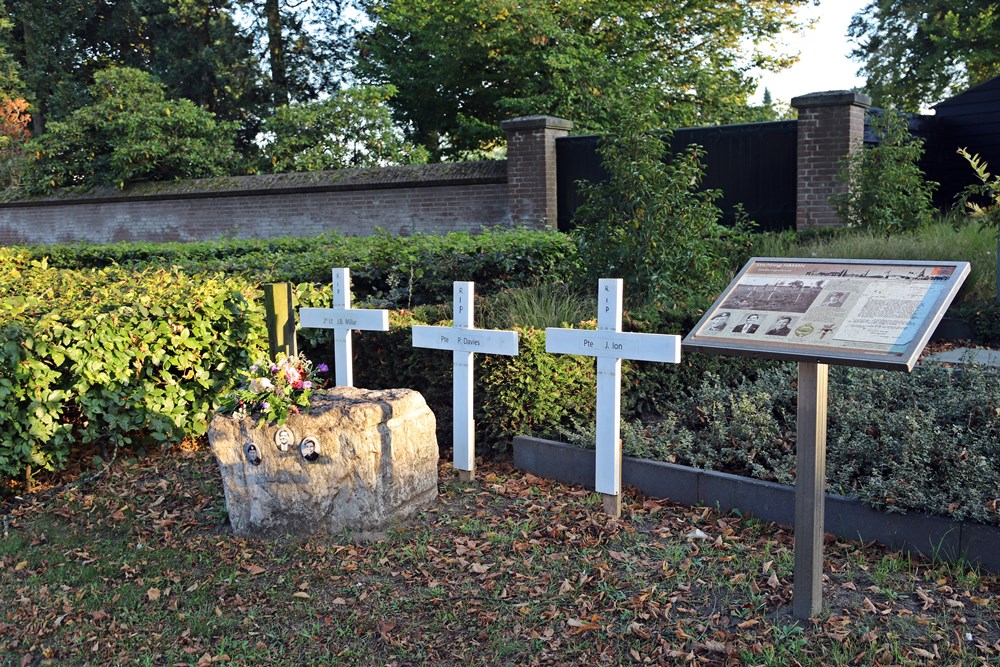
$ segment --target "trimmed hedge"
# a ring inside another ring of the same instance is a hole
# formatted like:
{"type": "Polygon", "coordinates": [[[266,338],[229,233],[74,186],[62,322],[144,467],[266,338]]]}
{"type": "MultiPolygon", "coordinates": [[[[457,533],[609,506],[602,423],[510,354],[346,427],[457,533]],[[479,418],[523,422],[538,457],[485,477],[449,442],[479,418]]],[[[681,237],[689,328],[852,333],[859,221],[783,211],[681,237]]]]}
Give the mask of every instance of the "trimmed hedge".
{"type": "Polygon", "coordinates": [[[480,234],[457,232],[441,236],[419,234],[404,238],[381,234],[370,237],[351,237],[330,233],[312,239],[285,238],[281,239],[180,243],[78,244],[63,246],[34,246],[28,249],[33,259],[46,259],[51,266],[76,269],[121,266],[137,270],[178,267],[190,274],[226,273],[254,283],[277,282],[330,284],[330,268],[344,266],[352,268],[352,292],[357,301],[367,300],[389,308],[411,308],[418,305],[450,302],[453,281],[473,280],[482,296],[509,287],[567,279],[576,267],[576,248],[571,238],[558,232],[501,229],[480,234]]]}
{"type": "Polygon", "coordinates": [[[48,268],[44,261],[31,260],[25,252],[0,248],[0,475],[16,477],[33,468],[56,469],[65,465],[72,445],[101,442],[165,444],[204,434],[220,394],[229,387],[236,368],[246,365],[262,349],[263,315],[253,304],[254,291],[245,281],[218,276],[193,278],[175,270],[129,271],[118,267],[80,271],[48,268]]]}

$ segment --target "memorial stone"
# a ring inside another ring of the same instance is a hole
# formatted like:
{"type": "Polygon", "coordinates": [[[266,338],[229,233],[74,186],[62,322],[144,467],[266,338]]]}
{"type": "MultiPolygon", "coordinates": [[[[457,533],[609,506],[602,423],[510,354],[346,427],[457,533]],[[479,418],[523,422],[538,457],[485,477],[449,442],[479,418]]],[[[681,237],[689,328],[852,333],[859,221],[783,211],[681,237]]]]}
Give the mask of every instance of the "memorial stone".
{"type": "Polygon", "coordinates": [[[291,416],[283,426],[262,425],[248,416],[217,415],[209,426],[209,442],[221,469],[226,503],[233,532],[240,536],[276,536],[288,534],[340,533],[345,530],[363,533],[382,531],[432,503],[437,497],[438,457],[434,416],[419,393],[409,389],[372,390],[342,387],[313,393],[308,412],[291,416]]]}

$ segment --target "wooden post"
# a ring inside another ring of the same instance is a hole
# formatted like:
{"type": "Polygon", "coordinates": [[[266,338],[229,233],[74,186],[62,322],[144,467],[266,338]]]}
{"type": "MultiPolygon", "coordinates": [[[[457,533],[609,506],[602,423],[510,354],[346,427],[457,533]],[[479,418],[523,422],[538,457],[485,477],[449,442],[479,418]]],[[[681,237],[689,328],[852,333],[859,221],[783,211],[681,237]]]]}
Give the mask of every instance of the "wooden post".
{"type": "Polygon", "coordinates": [[[297,356],[295,317],[293,306],[292,284],[288,283],[267,283],[262,286],[264,293],[264,300],[268,337],[269,355],[272,360],[276,360],[279,355],[297,356]]]}
{"type": "Polygon", "coordinates": [[[823,550],[825,492],[825,464],[827,419],[828,366],[824,363],[798,362],[797,441],[797,468],[795,498],[793,597],[793,616],[805,620],[820,614],[823,605],[822,598],[823,550]]]}

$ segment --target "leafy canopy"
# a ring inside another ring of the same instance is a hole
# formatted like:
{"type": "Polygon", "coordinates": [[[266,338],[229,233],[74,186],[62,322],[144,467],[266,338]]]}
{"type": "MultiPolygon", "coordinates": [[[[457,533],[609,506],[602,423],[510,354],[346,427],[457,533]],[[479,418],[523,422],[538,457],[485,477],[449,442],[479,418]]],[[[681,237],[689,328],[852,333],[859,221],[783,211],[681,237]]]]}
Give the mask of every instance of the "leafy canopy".
{"type": "Polygon", "coordinates": [[[873,0],[853,17],[848,34],[857,43],[851,57],[862,62],[861,73],[867,77],[866,89],[878,106],[914,112],[1000,74],[1000,5],[992,0],[964,0],[944,3],[937,0],[873,0]]]}
{"type": "Polygon", "coordinates": [[[393,123],[386,102],[395,91],[390,87],[358,87],[334,93],[325,100],[292,104],[281,107],[264,123],[264,133],[271,138],[264,151],[270,160],[270,166],[275,172],[310,171],[356,167],[369,167],[426,161],[426,152],[405,142],[393,123]]]}
{"type": "Polygon", "coordinates": [[[759,47],[780,32],[797,27],[794,10],[809,0],[745,0],[723,3],[712,0],[571,2],[546,0],[480,2],[476,0],[369,0],[366,6],[373,25],[360,36],[358,73],[370,82],[395,85],[400,93],[389,103],[412,137],[440,156],[481,149],[498,140],[498,122],[522,115],[549,114],[570,118],[584,131],[609,130],[623,107],[634,107],[653,113],[659,127],[691,125],[738,120],[755,85],[750,73],[753,66],[775,70],[790,63],[790,59],[765,55],[759,47]]]}
{"type": "Polygon", "coordinates": [[[111,68],[96,73],[94,84],[87,89],[93,102],[74,111],[63,121],[53,121],[45,134],[29,142],[26,148],[29,158],[22,184],[29,193],[42,194],[67,186],[90,187],[100,185],[123,185],[134,181],[201,177],[225,174],[234,157],[232,145],[234,125],[215,121],[214,115],[186,99],[167,99],[163,84],[147,73],[131,68],[111,68]]]}

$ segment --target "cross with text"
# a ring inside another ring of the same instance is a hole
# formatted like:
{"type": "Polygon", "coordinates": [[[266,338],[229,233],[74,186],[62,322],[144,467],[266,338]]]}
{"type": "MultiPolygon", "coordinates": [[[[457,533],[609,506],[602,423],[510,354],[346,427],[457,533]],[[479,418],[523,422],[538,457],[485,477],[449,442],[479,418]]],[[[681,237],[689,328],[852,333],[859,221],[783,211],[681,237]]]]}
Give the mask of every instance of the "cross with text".
{"type": "Polygon", "coordinates": [[[616,516],[620,513],[621,469],[620,417],[621,413],[621,359],[658,362],[680,363],[680,335],[629,333],[622,332],[622,279],[600,279],[598,298],[598,327],[596,331],[553,328],[546,328],[546,351],[551,353],[572,354],[597,357],[596,490],[605,495],[605,511],[616,516]]]}
{"type": "Polygon", "coordinates": [[[453,350],[453,395],[454,415],[453,438],[454,466],[464,482],[474,478],[475,456],[473,410],[473,353],[512,355],[518,355],[518,333],[514,331],[484,330],[474,328],[474,282],[455,282],[453,286],[454,310],[454,325],[450,327],[415,325],[412,329],[413,347],[447,350],[453,350]]]}
{"type": "Polygon", "coordinates": [[[332,272],[333,308],[300,308],[299,315],[301,328],[313,328],[332,329],[334,333],[335,371],[335,381],[338,386],[353,386],[352,353],[351,330],[389,331],[388,310],[350,309],[350,274],[348,268],[335,268],[332,272]]]}

